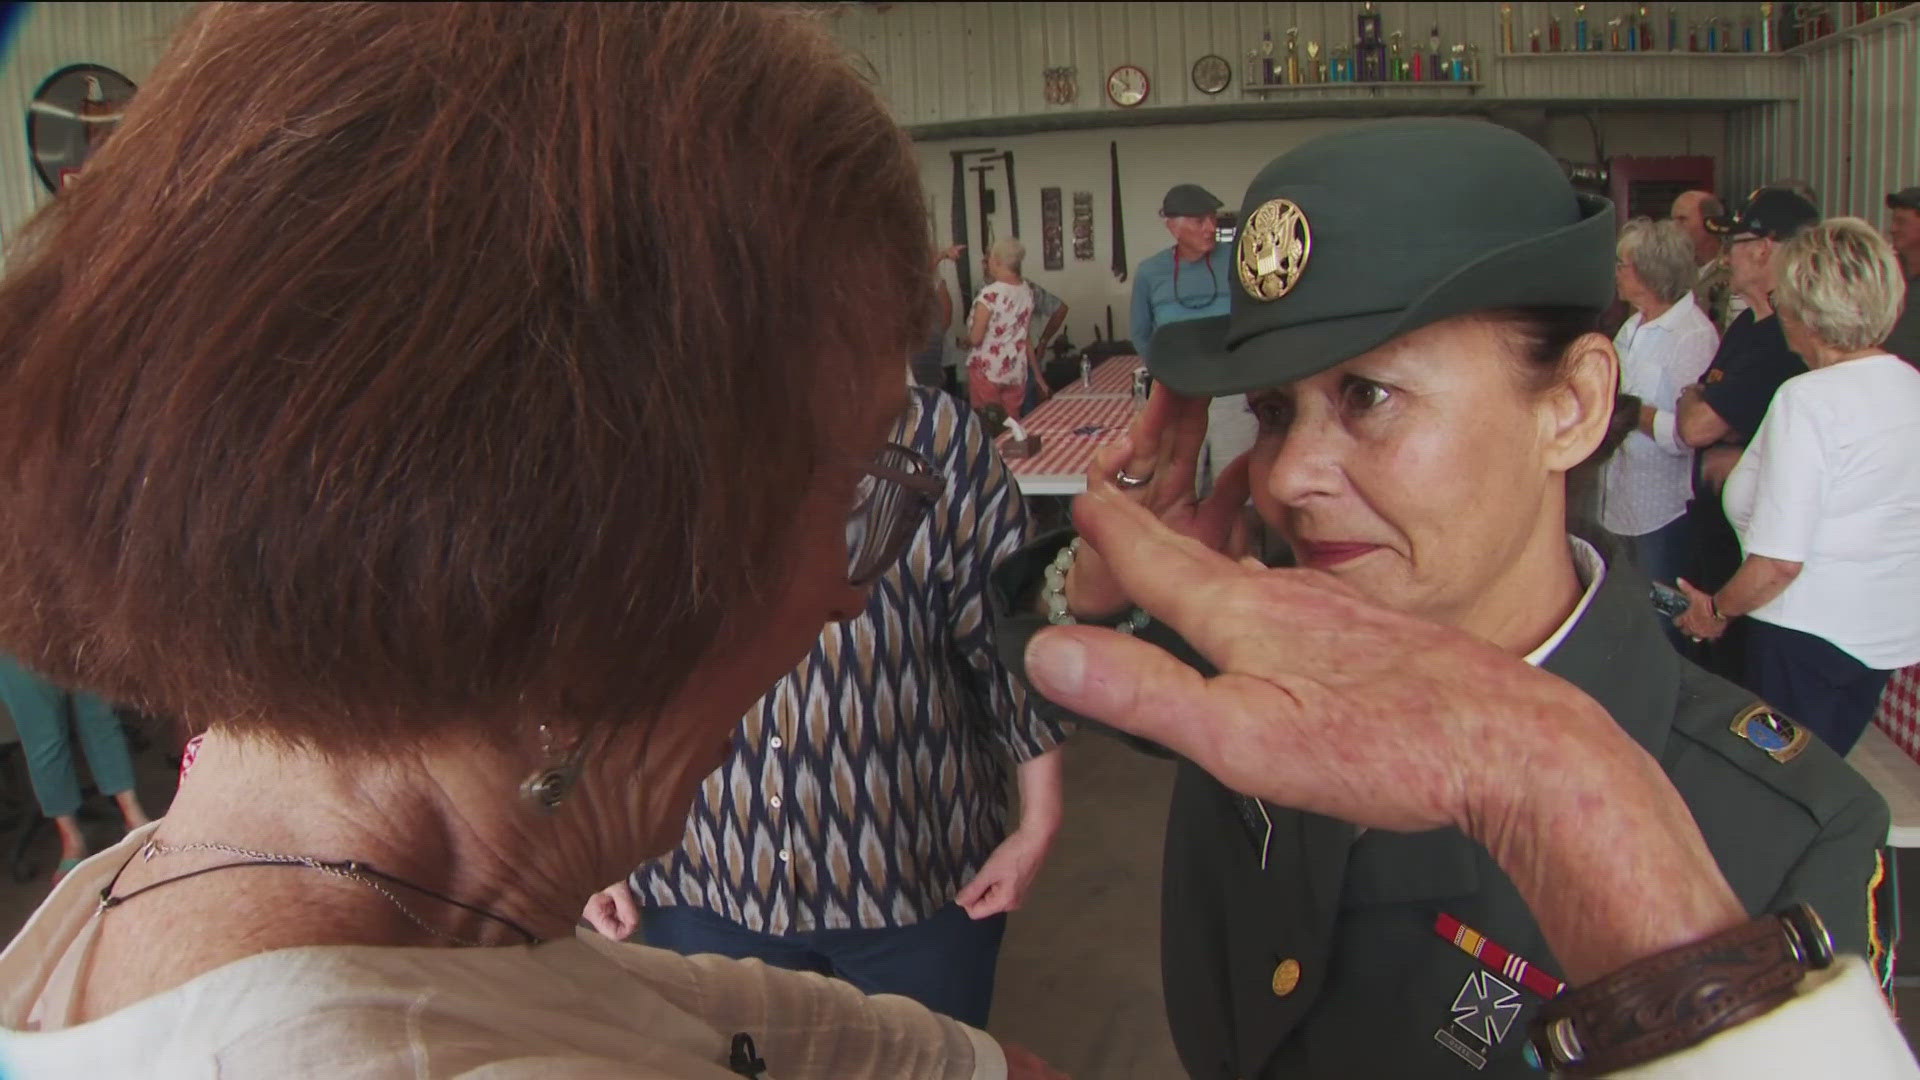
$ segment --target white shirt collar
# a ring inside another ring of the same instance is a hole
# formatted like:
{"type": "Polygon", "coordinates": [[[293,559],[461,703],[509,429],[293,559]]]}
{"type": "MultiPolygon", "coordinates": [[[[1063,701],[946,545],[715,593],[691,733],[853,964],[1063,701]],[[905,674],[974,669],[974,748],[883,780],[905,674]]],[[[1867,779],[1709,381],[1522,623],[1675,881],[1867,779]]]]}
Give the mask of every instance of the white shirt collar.
{"type": "Polygon", "coordinates": [[[1658,317],[1649,321],[1644,321],[1644,327],[1658,327],[1664,330],[1674,328],[1679,323],[1688,318],[1688,308],[1697,308],[1697,304],[1690,290],[1658,317]]]}
{"type": "Polygon", "coordinates": [[[1567,637],[1590,605],[1605,577],[1607,568],[1604,560],[1596,548],[1585,540],[1570,535],[1568,539],[1577,575],[1586,590],[1568,617],[1545,641],[1524,657],[1526,664],[1539,667],[1567,637]]]}

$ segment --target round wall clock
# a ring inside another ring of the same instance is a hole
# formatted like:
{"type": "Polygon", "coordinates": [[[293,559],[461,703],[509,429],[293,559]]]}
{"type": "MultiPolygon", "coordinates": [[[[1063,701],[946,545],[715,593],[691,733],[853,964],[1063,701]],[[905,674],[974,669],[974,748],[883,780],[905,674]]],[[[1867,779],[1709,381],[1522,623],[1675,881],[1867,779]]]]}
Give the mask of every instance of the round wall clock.
{"type": "Polygon", "coordinates": [[[1192,68],[1191,77],[1195,88],[1209,95],[1221,93],[1230,85],[1232,76],[1230,64],[1226,59],[1216,54],[1208,54],[1196,60],[1192,68]]]}
{"type": "Polygon", "coordinates": [[[1106,82],[1107,97],[1116,105],[1127,108],[1136,107],[1147,99],[1150,89],[1150,81],[1145,71],[1136,65],[1123,65],[1113,69],[1106,82]]]}

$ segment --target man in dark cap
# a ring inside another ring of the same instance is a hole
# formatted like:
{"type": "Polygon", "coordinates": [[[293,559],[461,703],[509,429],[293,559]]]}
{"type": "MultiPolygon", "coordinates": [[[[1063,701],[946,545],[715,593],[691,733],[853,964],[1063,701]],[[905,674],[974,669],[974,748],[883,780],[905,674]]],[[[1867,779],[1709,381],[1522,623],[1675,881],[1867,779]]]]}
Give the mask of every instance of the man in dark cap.
{"type": "Polygon", "coordinates": [[[1920,186],[1913,186],[1889,194],[1885,201],[1889,212],[1887,234],[1907,276],[1906,300],[1901,316],[1884,345],[1887,351],[1920,367],[1920,186]]]}
{"type": "MultiPolygon", "coordinates": [[[[1676,410],[1675,436],[1695,450],[1693,497],[1688,506],[1693,550],[1684,576],[1697,587],[1717,592],[1739,567],[1743,552],[1721,505],[1720,489],[1745,445],[1751,440],[1781,383],[1808,370],[1804,362],[1788,345],[1770,298],[1774,287],[1774,260],[1780,245],[1804,228],[1821,220],[1818,210],[1804,198],[1785,189],[1762,188],[1741,214],[1708,220],[1707,229],[1723,239],[1732,287],[1747,305],[1728,328],[1701,382],[1682,391],[1676,410]]],[[[1694,659],[1715,673],[1736,681],[1744,678],[1745,621],[1740,621],[1717,641],[1699,643],[1694,659]]]]}
{"type": "MultiPolygon", "coordinates": [[[[1572,1042],[1543,1046],[1535,1020],[1593,1001],[1574,1025],[1586,1074],[1617,1073],[1707,1037],[1606,995],[1608,986],[1660,984],[1651,1001],[1721,996],[1667,949],[1711,935],[1675,902],[1711,880],[1720,926],[1799,901],[1819,909],[1840,952],[1868,952],[1868,890],[1888,825],[1884,801],[1830,749],[1747,693],[1681,660],[1661,633],[1643,573],[1568,530],[1568,477],[1604,453],[1621,408],[1617,351],[1593,326],[1613,295],[1614,212],[1607,200],[1574,191],[1556,160],[1521,135],[1485,122],[1423,119],[1349,125],[1273,160],[1249,185],[1229,266],[1230,316],[1162,326],[1149,357],[1160,387],[1126,439],[1096,461],[1074,516],[1083,533],[1048,536],[1002,562],[992,587],[1002,653],[1050,704],[1180,752],[1164,850],[1161,952],[1169,1026],[1186,1070],[1197,1078],[1533,1077],[1529,1049],[1559,1069],[1572,1042]],[[1210,396],[1247,394],[1260,426],[1255,448],[1196,499],[1190,471],[1210,396]],[[1664,928],[1661,945],[1593,956],[1611,921],[1547,894],[1581,886],[1664,928]],[[1250,496],[1262,524],[1285,541],[1304,574],[1237,559],[1241,504],[1250,496]],[[1487,834],[1477,813],[1386,814],[1384,806],[1447,804],[1460,789],[1501,806],[1487,834]],[[1646,804],[1649,775],[1677,814],[1659,824],[1606,818],[1646,804]],[[1527,830],[1526,852],[1557,852],[1550,870],[1502,855],[1508,826],[1527,830]],[[1539,835],[1505,813],[1546,800],[1539,835]],[[1516,680],[1554,697],[1547,707],[1515,700],[1516,680]],[[1695,854],[1677,859],[1655,849],[1679,836],[1695,854]],[[1593,738],[1615,749],[1568,754],[1593,738]]],[[[1691,1058],[1724,1040],[1687,1050],[1693,1075],[1753,1075],[1751,1060],[1691,1058]]],[[[1869,975],[1854,961],[1853,1012],[1884,1018],[1869,975]]]]}
{"type": "MultiPolygon", "coordinates": [[[[1152,335],[1163,326],[1180,321],[1226,315],[1229,307],[1228,258],[1217,251],[1218,215],[1222,202],[1204,187],[1185,182],[1171,187],[1164,196],[1159,213],[1174,240],[1173,245],[1143,259],[1135,269],[1130,319],[1132,342],[1144,357],[1150,357],[1152,335]]],[[[1212,409],[1207,445],[1199,466],[1202,487],[1251,445],[1254,427],[1246,412],[1244,395],[1216,400],[1212,409]]]]}

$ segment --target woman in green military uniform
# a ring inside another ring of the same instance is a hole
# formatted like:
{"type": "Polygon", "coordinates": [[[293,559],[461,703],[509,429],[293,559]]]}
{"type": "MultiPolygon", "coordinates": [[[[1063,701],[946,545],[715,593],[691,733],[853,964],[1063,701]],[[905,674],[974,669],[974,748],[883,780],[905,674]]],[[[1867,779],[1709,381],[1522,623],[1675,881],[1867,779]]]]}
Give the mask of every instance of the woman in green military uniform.
{"type": "MultiPolygon", "coordinates": [[[[1593,324],[1613,294],[1613,211],[1604,199],[1575,194],[1552,159],[1523,138],[1487,123],[1421,120],[1362,125],[1302,145],[1262,170],[1245,195],[1229,317],[1171,325],[1155,335],[1151,365],[1162,386],[1126,441],[1096,465],[1089,482],[1109,497],[1114,488],[1176,531],[1218,551],[1243,551],[1242,508],[1250,498],[1266,530],[1343,594],[1469,634],[1584,690],[1666,775],[1741,906],[1754,913],[1805,900],[1825,916],[1839,952],[1869,951],[1868,894],[1887,827],[1886,806],[1843,761],[1740,690],[1683,662],[1664,641],[1644,574],[1568,531],[1569,483],[1598,458],[1615,414],[1619,357],[1593,324]],[[1256,445],[1198,502],[1191,483],[1210,397],[1245,392],[1260,429],[1256,445]]],[[[1525,1023],[1558,986],[1612,969],[1564,946],[1557,956],[1527,902],[1540,883],[1514,883],[1479,841],[1434,819],[1376,820],[1330,796],[1319,815],[1249,799],[1183,760],[1171,808],[1164,865],[1162,954],[1170,1025],[1183,1062],[1194,1076],[1522,1076],[1525,1023]]],[[[1169,629],[1145,618],[1100,553],[1062,534],[1020,553],[998,573],[999,633],[1011,661],[1049,621],[1123,625],[1209,677],[1216,669],[1169,629]]],[[[1553,784],[1523,755],[1490,766],[1512,770],[1515,789],[1553,784]]],[[[1350,660],[1333,653],[1333,666],[1365,667],[1369,639],[1356,631],[1350,660]]],[[[1409,702],[1404,740],[1453,737],[1425,728],[1409,702]]]]}

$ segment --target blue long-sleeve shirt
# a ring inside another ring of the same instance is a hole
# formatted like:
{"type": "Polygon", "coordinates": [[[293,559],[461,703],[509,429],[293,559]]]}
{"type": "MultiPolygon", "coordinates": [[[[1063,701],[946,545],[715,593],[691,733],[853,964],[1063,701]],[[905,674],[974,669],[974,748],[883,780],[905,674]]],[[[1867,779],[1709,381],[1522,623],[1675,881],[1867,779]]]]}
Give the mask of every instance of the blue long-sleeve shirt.
{"type": "Polygon", "coordinates": [[[1233,253],[1225,246],[1216,246],[1205,259],[1179,262],[1176,280],[1175,250],[1172,246],[1143,259],[1136,267],[1130,317],[1132,342],[1141,356],[1149,356],[1151,336],[1161,326],[1174,322],[1229,314],[1233,253]]]}

